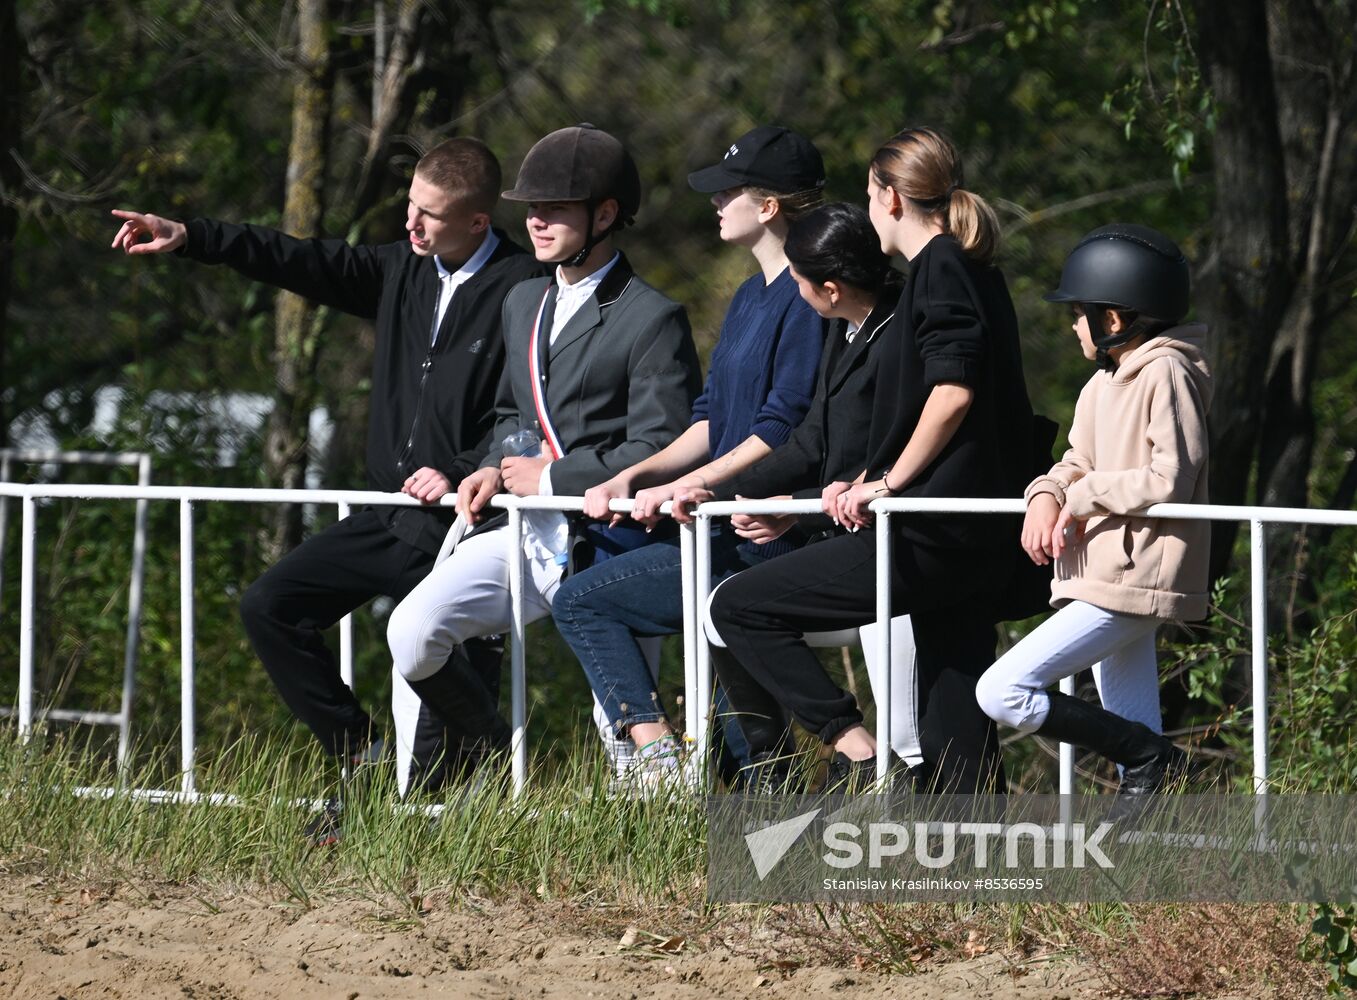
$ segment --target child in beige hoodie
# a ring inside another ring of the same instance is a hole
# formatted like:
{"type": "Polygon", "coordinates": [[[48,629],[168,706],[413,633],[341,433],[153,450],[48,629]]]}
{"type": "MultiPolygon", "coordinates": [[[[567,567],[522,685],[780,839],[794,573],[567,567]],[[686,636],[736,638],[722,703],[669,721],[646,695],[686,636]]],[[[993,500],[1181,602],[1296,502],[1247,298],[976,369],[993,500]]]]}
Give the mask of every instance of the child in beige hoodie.
{"type": "Polygon", "coordinates": [[[1060,610],[1016,645],[985,673],[976,687],[980,706],[997,722],[1099,752],[1122,767],[1121,794],[1142,795],[1158,790],[1182,755],[1160,732],[1155,632],[1163,620],[1202,618],[1206,614],[1209,522],[1138,517],[1155,502],[1206,502],[1207,412],[1212,380],[1203,354],[1205,327],[1178,324],[1188,309],[1189,275],[1186,261],[1174,243],[1149,227],[1113,224],[1088,233],[1067,258],[1059,289],[1045,298],[1075,306],[1074,328],[1086,356],[1101,368],[1081,391],[1064,458],[1027,487],[1022,546],[1038,565],[1056,560],[1051,603],[1060,610]],[[1104,708],[1046,688],[1091,665],[1104,708]]]}

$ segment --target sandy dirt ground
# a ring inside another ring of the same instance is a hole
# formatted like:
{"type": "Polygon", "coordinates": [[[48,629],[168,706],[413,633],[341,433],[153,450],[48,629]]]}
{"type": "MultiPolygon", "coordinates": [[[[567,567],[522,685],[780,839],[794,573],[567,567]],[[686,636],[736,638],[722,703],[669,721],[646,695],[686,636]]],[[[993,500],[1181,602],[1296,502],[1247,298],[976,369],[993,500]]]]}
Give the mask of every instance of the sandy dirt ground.
{"type": "Polygon", "coordinates": [[[210,896],[181,888],[124,887],[115,893],[31,878],[0,879],[0,997],[28,1000],[107,998],[225,998],[229,1000],[280,998],[371,1000],[429,996],[479,998],[580,998],[685,1000],[702,997],[833,998],[847,1000],[909,996],[912,1000],[1076,1000],[1105,995],[1092,970],[1065,959],[1017,965],[994,953],[927,966],[912,976],[897,976],[758,958],[758,934],[735,950],[711,934],[701,947],[654,927],[626,948],[603,921],[592,931],[554,905],[480,904],[442,905],[419,917],[400,918],[365,901],[339,901],[306,908],[218,890],[210,896]]]}

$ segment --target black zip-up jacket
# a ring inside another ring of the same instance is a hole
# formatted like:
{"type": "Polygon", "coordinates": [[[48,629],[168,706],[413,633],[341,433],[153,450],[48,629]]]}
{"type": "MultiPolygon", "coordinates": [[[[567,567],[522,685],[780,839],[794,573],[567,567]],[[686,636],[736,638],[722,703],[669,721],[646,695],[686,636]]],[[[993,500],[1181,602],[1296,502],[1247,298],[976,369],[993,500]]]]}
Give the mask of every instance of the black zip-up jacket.
{"type": "MultiPolygon", "coordinates": [[[[494,419],[495,392],[504,357],[500,307],[508,290],[521,281],[545,274],[547,269],[497,229],[499,245],[484,266],[456,290],[435,339],[431,338],[439,280],[434,260],[414,254],[407,242],[352,246],[340,240],[300,239],[263,227],[195,218],[187,223],[188,239],[182,254],[206,264],[226,264],[248,277],[291,291],[322,304],[373,321],[376,333],[367,440],[368,487],[385,492],[399,492],[407,476],[423,466],[439,470],[455,486],[475,468],[487,448],[494,419]]],[[[435,555],[454,515],[450,508],[379,507],[378,511],[390,530],[401,539],[435,555]]]]}
{"type": "MultiPolygon", "coordinates": [[[[850,344],[846,339],[847,322],[839,318],[831,322],[817,380],[816,392],[804,421],[793,430],[790,439],[748,469],[714,488],[718,500],[733,500],[737,494],[749,498],[763,498],[788,493],[797,498],[818,498],[827,484],[836,480],[852,480],[862,470],[867,458],[867,434],[876,397],[880,350],[902,289],[903,275],[891,274],[874,309],[850,344]]],[[[834,528],[829,517],[821,514],[800,517],[797,527],[809,536],[834,528]]]]}

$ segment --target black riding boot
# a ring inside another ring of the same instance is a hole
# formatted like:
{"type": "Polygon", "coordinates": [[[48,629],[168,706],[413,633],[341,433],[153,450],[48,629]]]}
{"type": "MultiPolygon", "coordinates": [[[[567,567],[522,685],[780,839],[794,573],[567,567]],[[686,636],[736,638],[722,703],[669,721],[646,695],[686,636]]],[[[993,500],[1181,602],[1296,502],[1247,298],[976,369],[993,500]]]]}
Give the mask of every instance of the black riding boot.
{"type": "Polygon", "coordinates": [[[501,715],[484,682],[472,672],[466,662],[457,663],[454,656],[445,667],[428,678],[408,681],[409,685],[428,707],[438,714],[461,739],[463,749],[479,745],[495,749],[508,748],[511,729],[501,715]]]}
{"type": "Polygon", "coordinates": [[[1038,729],[1037,734],[1094,751],[1122,766],[1123,772],[1118,795],[1143,796],[1159,791],[1173,772],[1182,771],[1186,757],[1165,737],[1155,733],[1145,725],[1128,720],[1084,700],[1061,693],[1049,693],[1050,707],[1046,719],[1038,729]]]}

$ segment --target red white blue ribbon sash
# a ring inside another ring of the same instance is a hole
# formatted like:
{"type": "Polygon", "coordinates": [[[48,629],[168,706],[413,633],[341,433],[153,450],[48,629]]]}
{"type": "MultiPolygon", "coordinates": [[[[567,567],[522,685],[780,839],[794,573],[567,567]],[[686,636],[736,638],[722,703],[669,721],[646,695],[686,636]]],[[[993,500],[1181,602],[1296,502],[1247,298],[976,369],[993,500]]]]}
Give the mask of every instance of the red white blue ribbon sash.
{"type": "Polygon", "coordinates": [[[539,348],[539,340],[544,312],[547,299],[553,286],[548,283],[533,324],[529,346],[529,356],[530,378],[537,419],[553,460],[559,459],[566,453],[550,420],[545,393],[545,382],[542,376],[539,348]]]}

